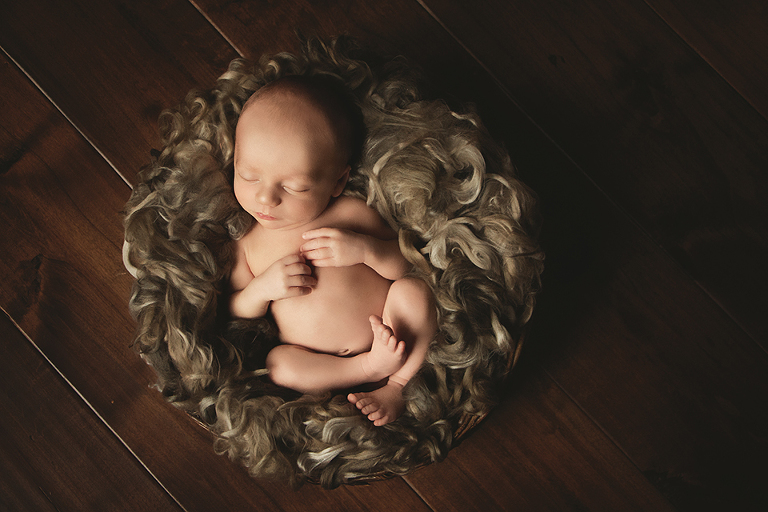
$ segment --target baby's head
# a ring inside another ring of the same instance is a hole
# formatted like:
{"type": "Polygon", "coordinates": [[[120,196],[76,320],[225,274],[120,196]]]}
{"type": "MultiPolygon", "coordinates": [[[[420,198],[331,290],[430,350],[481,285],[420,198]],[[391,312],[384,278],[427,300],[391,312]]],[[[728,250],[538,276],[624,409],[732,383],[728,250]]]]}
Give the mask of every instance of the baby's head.
{"type": "Polygon", "coordinates": [[[270,229],[296,228],[313,220],[324,211],[332,198],[340,195],[347,181],[351,167],[358,155],[362,142],[363,127],[359,111],[342,87],[330,78],[320,77],[288,76],[271,83],[258,90],[245,104],[236,127],[234,163],[234,186],[235,194],[241,206],[261,224],[270,229]]]}

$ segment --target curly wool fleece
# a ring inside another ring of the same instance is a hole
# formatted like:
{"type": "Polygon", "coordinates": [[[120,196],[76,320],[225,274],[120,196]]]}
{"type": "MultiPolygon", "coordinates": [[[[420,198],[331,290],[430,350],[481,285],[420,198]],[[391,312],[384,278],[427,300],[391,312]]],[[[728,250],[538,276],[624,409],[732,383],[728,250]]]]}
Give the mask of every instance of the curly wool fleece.
{"type": "Polygon", "coordinates": [[[346,37],[327,43],[317,40],[304,41],[300,55],[284,53],[263,57],[257,65],[235,59],[211,91],[192,91],[180,107],[164,112],[160,119],[163,149],[142,173],[125,210],[126,258],[137,274],[129,306],[138,324],[134,345],[159,376],[158,387],[168,400],[200,419],[217,437],[215,449],[244,464],[253,476],[287,478],[296,485],[308,479],[330,488],[352,480],[401,474],[445,457],[457,432],[476,422],[494,406],[497,387],[519,352],[522,331],[531,316],[544,257],[536,241],[537,221],[534,194],[515,177],[508,155],[490,138],[475,114],[453,112],[444,102],[421,99],[416,72],[402,59],[385,62],[366,54],[346,37]],[[276,327],[268,320],[233,321],[226,311],[226,284],[232,258],[232,241],[244,235],[253,221],[236,202],[232,189],[234,132],[243,103],[259,88],[283,75],[330,75],[344,82],[363,114],[367,132],[362,154],[345,193],[366,199],[399,234],[400,249],[413,265],[412,275],[427,282],[436,296],[439,330],[420,373],[406,386],[407,411],[395,422],[376,428],[341,396],[303,396],[272,385],[262,369],[266,352],[277,343],[276,327]]]}

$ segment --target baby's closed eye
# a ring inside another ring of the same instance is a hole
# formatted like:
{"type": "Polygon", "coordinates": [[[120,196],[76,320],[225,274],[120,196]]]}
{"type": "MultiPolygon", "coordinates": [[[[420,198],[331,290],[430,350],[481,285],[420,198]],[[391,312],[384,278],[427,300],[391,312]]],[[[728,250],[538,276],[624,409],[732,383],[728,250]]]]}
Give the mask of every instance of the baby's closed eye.
{"type": "Polygon", "coordinates": [[[238,171],[237,176],[244,181],[248,183],[256,183],[260,180],[259,179],[258,177],[248,173],[238,171]]]}

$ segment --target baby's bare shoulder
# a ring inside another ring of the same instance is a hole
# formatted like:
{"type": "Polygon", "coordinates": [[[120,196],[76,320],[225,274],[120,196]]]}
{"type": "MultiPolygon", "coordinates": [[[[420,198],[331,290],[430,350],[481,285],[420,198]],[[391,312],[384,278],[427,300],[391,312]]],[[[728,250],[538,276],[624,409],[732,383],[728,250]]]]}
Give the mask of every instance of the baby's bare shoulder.
{"type": "Polygon", "coordinates": [[[234,257],[233,266],[231,270],[229,283],[232,290],[237,291],[243,289],[250,281],[254,276],[250,269],[247,254],[248,233],[244,236],[234,242],[234,257]]]}
{"type": "Polygon", "coordinates": [[[357,198],[345,196],[339,196],[334,201],[326,211],[328,219],[345,224],[348,219],[355,219],[359,217],[362,222],[369,222],[373,215],[379,216],[373,209],[369,208],[365,202],[357,198]]]}
{"type": "Polygon", "coordinates": [[[334,218],[333,227],[339,227],[369,234],[382,238],[390,238],[394,236],[394,232],[389,227],[375,209],[368,206],[365,201],[357,198],[346,196],[341,196],[334,202],[332,216],[334,218]]]}
{"type": "Polygon", "coordinates": [[[359,213],[367,216],[371,213],[378,215],[375,211],[366,204],[366,202],[358,198],[349,196],[341,196],[334,200],[333,207],[337,213],[346,214],[352,214],[359,213]]]}

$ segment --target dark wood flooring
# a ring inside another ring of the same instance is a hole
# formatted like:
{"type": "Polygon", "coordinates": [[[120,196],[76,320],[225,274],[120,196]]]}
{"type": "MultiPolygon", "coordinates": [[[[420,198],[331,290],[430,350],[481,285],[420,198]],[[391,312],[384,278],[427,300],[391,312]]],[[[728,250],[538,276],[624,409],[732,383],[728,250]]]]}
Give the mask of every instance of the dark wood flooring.
{"type": "Polygon", "coordinates": [[[0,383],[0,510],[383,510],[595,510],[768,510],[768,116],[768,3],[756,1],[672,0],[503,0],[257,1],[170,0],[106,1],[0,0],[0,176],[0,383]],[[155,120],[162,109],[177,104],[192,87],[210,87],[231,59],[297,48],[294,30],[325,37],[346,32],[389,55],[403,54],[425,69],[441,96],[457,102],[474,102],[491,131],[509,150],[524,180],[540,194],[545,221],[542,242],[548,254],[544,285],[521,363],[508,382],[502,404],[443,462],[385,482],[326,491],[308,484],[298,490],[248,477],[244,469],[213,453],[211,436],[152,390],[153,374],[129,347],[134,326],[126,307],[132,280],[121,264],[121,210],[152,147],[159,147],[155,120]]]}

